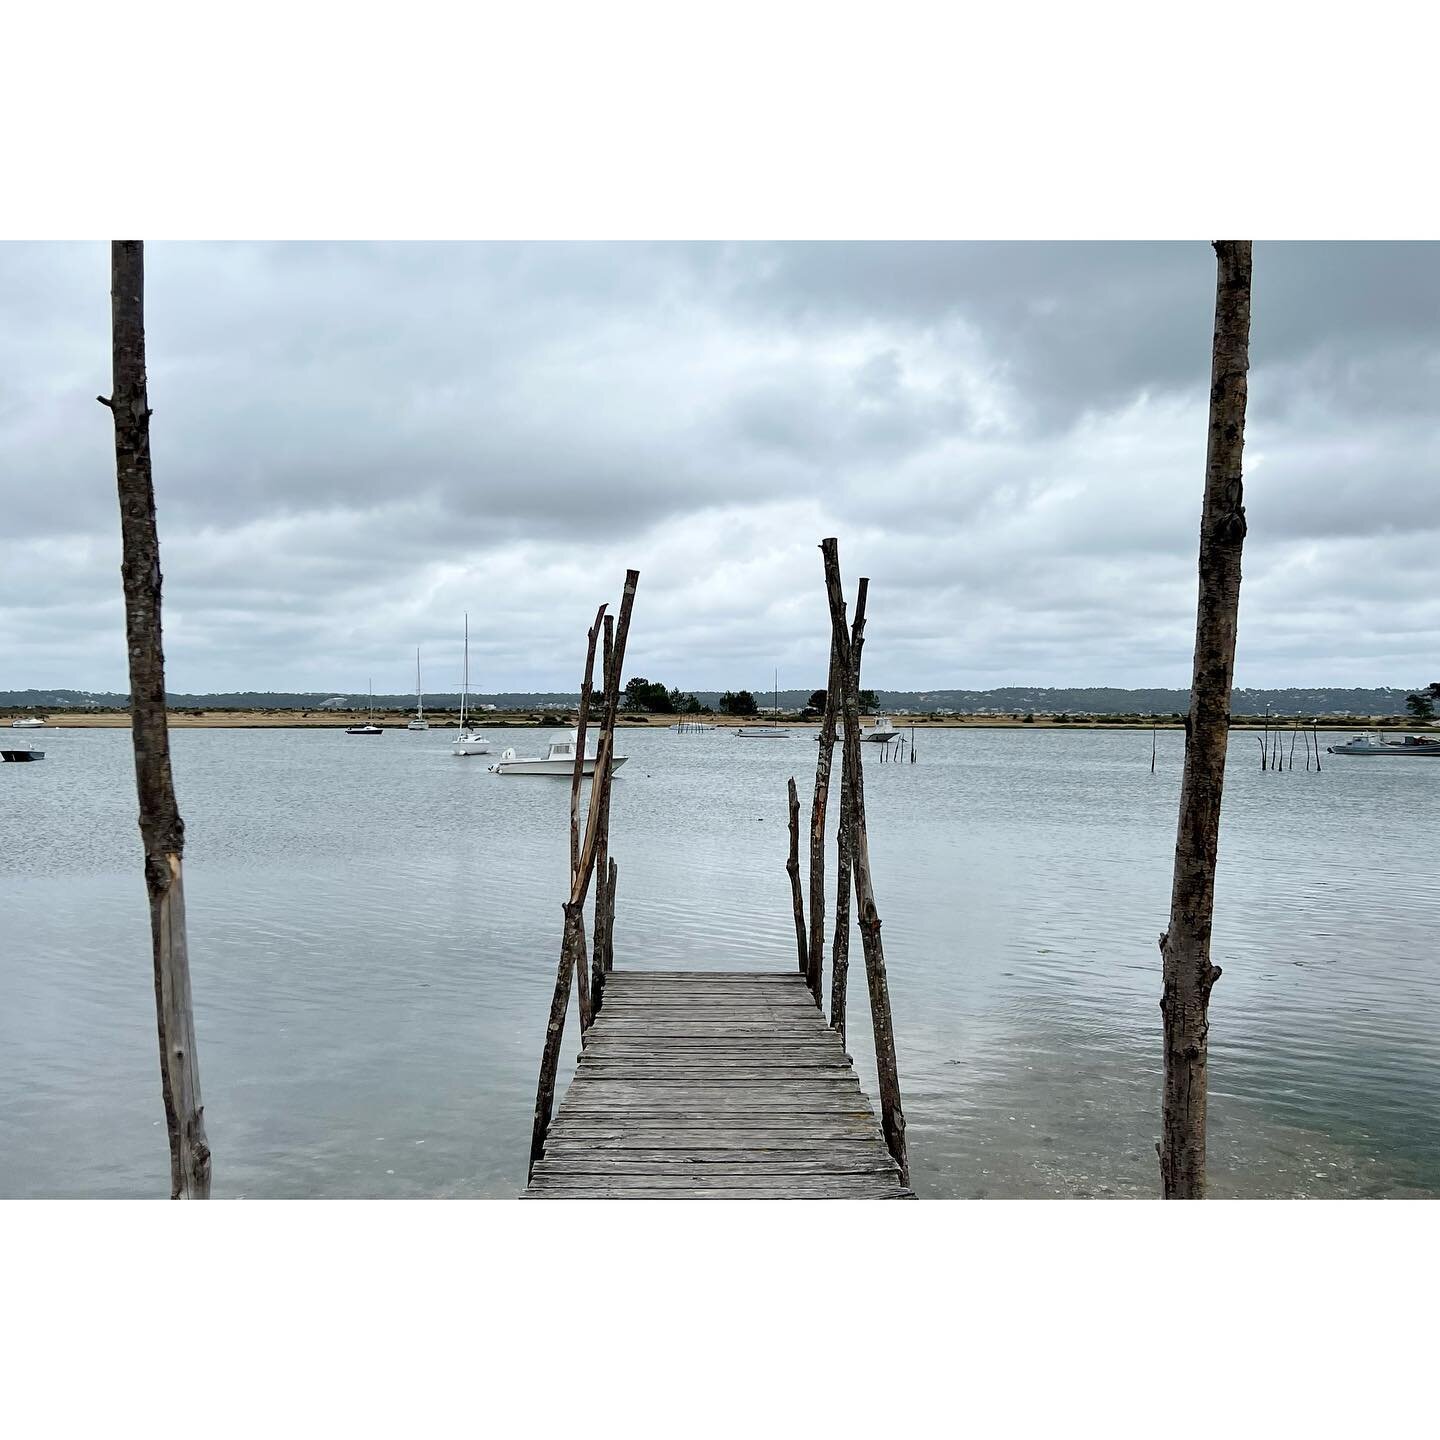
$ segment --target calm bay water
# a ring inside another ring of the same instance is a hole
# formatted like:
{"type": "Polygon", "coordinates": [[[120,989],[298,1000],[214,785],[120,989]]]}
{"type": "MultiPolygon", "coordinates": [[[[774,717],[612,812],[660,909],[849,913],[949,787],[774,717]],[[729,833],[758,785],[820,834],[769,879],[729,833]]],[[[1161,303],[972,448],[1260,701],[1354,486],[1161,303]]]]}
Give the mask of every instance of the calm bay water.
{"type": "MultiPolygon", "coordinates": [[[[485,759],[450,757],[446,731],[353,739],[335,731],[181,730],[172,735],[177,786],[187,825],[187,885],[200,1061],[217,1196],[510,1196],[523,1188],[536,1071],[557,956],[566,866],[568,783],[491,776],[485,759]]],[[[885,937],[915,1188],[929,1197],[1151,1195],[1157,1192],[1159,934],[1167,917],[1182,738],[1163,733],[1154,777],[1148,732],[1018,731],[920,732],[917,765],[866,764],[872,860],[885,937]]],[[[1440,763],[1327,758],[1324,773],[1261,773],[1252,739],[1233,740],[1218,885],[1211,1061],[1211,1189],[1225,1196],[1440,1195],[1440,868],[1433,859],[1440,763]]],[[[129,732],[50,730],[42,765],[0,767],[0,1196],[145,1196],[169,1192],[129,732]]],[[[785,777],[811,785],[816,748],[808,734],[777,742],[650,731],[627,733],[611,811],[618,864],[617,966],[787,968],[795,962],[786,857],[785,777]]],[[[869,1094],[876,1093],[862,970],[851,983],[850,1043],[869,1094]]],[[[528,753],[536,733],[495,732],[528,753]]]]}

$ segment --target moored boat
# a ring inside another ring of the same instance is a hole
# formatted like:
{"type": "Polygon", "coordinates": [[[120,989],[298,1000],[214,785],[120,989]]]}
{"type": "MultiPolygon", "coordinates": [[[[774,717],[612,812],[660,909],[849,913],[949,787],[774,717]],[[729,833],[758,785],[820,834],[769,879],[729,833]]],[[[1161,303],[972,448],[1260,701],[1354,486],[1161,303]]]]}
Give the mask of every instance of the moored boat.
{"type": "Polygon", "coordinates": [[[27,745],[22,747],[0,750],[0,760],[7,762],[30,762],[43,760],[46,752],[27,745]]]}
{"type": "MultiPolygon", "coordinates": [[[[573,776],[576,757],[577,732],[569,731],[559,738],[550,741],[543,757],[519,757],[513,748],[507,748],[495,763],[488,767],[491,772],[500,775],[534,775],[573,776]]],[[[593,777],[598,764],[597,741],[593,735],[587,737],[586,753],[582,763],[582,774],[593,777]]],[[[611,774],[627,762],[628,757],[621,755],[611,755],[611,774]]]]}
{"type": "Polygon", "coordinates": [[[416,682],[417,710],[415,715],[408,723],[406,729],[412,731],[428,731],[429,724],[424,715],[423,704],[423,695],[421,686],[420,650],[417,646],[416,657],[416,682]]]}
{"type": "Polygon", "coordinates": [[[18,729],[44,728],[46,722],[42,719],[35,717],[22,717],[11,720],[11,728],[18,729]]]}
{"type": "Polygon", "coordinates": [[[452,755],[460,757],[488,754],[491,748],[489,737],[473,728],[473,723],[467,721],[468,685],[468,611],[464,617],[464,644],[461,701],[460,730],[452,745],[452,755]]]}
{"type": "Polygon", "coordinates": [[[346,735],[379,735],[383,733],[382,728],[373,723],[373,681],[369,688],[370,701],[367,705],[367,719],[365,723],[347,727],[345,731],[346,735]]]}
{"type": "Polygon", "coordinates": [[[1334,755],[1353,755],[1373,757],[1440,757],[1440,737],[1429,735],[1406,735],[1392,739],[1378,736],[1371,732],[1365,732],[1345,743],[1327,747],[1327,753],[1334,755]]]}

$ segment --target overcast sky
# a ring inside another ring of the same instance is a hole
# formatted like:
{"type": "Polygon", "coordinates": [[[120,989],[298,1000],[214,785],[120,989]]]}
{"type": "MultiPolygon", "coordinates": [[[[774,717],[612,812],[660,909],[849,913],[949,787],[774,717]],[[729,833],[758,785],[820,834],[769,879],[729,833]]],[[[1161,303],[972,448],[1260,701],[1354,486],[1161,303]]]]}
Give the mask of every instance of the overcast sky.
{"type": "MultiPolygon", "coordinates": [[[[829,637],[817,541],[837,534],[847,582],[872,577],[865,678],[881,688],[1189,684],[1214,278],[1209,244],[417,245],[187,244],[147,246],[149,376],[170,689],[406,690],[420,644],[431,690],[459,687],[461,613],[470,612],[473,686],[483,690],[575,689],[595,604],[617,599],[626,566],[642,572],[626,672],[694,688],[823,685],[829,637]]],[[[1256,244],[1246,478],[1248,519],[1237,685],[1416,684],[1440,678],[1440,249],[1433,245],[1256,244]]],[[[112,425],[94,397],[110,390],[108,246],[0,244],[0,688],[126,689],[112,425]]]]}

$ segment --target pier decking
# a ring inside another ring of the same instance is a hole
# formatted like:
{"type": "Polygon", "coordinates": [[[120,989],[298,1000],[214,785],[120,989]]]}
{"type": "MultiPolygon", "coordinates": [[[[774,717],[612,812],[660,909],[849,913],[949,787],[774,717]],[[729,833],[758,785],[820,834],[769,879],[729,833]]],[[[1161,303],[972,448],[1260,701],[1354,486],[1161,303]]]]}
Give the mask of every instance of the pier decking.
{"type": "Polygon", "coordinates": [[[603,1001],[524,1198],[911,1198],[848,1057],[797,973],[615,971],[606,976],[603,1001]]]}

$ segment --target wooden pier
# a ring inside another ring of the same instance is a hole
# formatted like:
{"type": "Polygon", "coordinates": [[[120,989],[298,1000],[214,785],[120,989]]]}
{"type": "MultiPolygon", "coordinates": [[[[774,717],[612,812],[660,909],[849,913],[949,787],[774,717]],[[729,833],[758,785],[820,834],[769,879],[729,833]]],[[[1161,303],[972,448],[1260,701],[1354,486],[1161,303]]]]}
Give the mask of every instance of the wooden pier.
{"type": "Polygon", "coordinates": [[[810,1199],[912,1199],[836,1030],[827,1025],[800,973],[633,971],[617,969],[606,976],[603,1006],[587,1033],[579,1064],[534,1166],[525,1198],[810,1199]]]}

